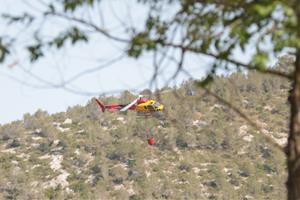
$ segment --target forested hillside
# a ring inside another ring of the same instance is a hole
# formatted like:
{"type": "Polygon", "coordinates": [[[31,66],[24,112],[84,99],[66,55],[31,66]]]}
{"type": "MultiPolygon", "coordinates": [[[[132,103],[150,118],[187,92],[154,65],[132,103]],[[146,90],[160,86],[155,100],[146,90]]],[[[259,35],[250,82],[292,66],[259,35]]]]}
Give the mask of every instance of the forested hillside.
{"type": "MultiPolygon", "coordinates": [[[[124,114],[107,112],[101,113],[92,98],[85,106],[69,107],[66,112],[50,115],[40,110],[33,115],[25,114],[22,120],[0,126],[0,199],[128,199],[132,200],[153,199],[271,199],[284,199],[286,195],[285,183],[286,179],[285,155],[266,140],[264,134],[271,136],[281,146],[285,145],[288,132],[288,108],[289,104],[287,99],[290,83],[283,79],[252,72],[245,74],[239,72],[227,77],[217,77],[209,89],[237,107],[263,128],[261,132],[257,131],[237,113],[191,82],[185,82],[178,88],[165,88],[158,91],[159,97],[149,91],[144,91],[150,98],[159,99],[165,105],[166,113],[160,118],[144,118],[130,111],[124,114]],[[152,146],[147,144],[146,136],[149,132],[153,133],[158,143],[152,146]]],[[[125,103],[137,97],[125,91],[121,97],[99,97],[105,103],[125,103]]]]}

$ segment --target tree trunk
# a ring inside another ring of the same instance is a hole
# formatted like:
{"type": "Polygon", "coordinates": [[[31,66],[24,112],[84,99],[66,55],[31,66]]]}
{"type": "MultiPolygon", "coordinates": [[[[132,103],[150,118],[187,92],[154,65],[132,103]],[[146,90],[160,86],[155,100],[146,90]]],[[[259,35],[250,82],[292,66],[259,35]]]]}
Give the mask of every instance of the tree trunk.
{"type": "Polygon", "coordinates": [[[291,114],[290,119],[290,132],[288,140],[287,153],[288,177],[287,183],[288,196],[288,200],[300,200],[300,51],[298,50],[296,55],[295,68],[294,77],[292,85],[292,89],[290,95],[291,114]]]}

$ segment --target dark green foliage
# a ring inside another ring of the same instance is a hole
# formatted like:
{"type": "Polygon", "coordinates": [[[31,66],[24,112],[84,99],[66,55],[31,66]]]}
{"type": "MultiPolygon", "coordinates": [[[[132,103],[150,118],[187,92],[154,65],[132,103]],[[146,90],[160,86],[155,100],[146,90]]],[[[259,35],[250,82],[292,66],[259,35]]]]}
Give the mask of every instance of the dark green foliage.
{"type": "Polygon", "coordinates": [[[6,141],[10,139],[13,139],[17,137],[18,135],[18,133],[15,127],[7,126],[5,127],[3,127],[0,133],[2,134],[0,136],[1,140],[6,141]]]}
{"type": "Polygon", "coordinates": [[[91,169],[93,174],[96,174],[101,173],[101,168],[97,165],[93,166],[91,169]]]}
{"type": "Polygon", "coordinates": [[[140,180],[138,179],[142,177],[142,176],[140,172],[133,170],[129,170],[128,175],[128,179],[130,180],[134,180],[135,181],[140,180]]]}
{"type": "Polygon", "coordinates": [[[245,171],[241,170],[237,173],[242,177],[249,177],[250,175],[248,171],[245,171]]]}
{"type": "Polygon", "coordinates": [[[0,62],[3,62],[5,58],[10,52],[8,48],[8,45],[4,43],[2,37],[0,37],[0,62]]]}
{"type": "Polygon", "coordinates": [[[16,188],[14,187],[10,187],[12,188],[8,188],[4,189],[5,193],[6,193],[5,198],[5,199],[10,200],[14,200],[18,199],[18,197],[20,193],[20,191],[16,188]]]}
{"type": "Polygon", "coordinates": [[[113,179],[113,183],[118,184],[122,184],[123,183],[123,179],[124,178],[121,177],[113,179]]]}
{"type": "Polygon", "coordinates": [[[191,170],[189,165],[187,164],[181,164],[178,168],[180,169],[178,170],[189,172],[191,170]]]}
{"type": "Polygon", "coordinates": [[[184,137],[180,136],[176,138],[176,146],[181,149],[184,149],[188,147],[188,143],[185,141],[184,137]]]}
{"type": "Polygon", "coordinates": [[[19,141],[16,139],[12,139],[12,140],[7,142],[7,148],[12,148],[19,147],[21,145],[19,141]]]}
{"type": "Polygon", "coordinates": [[[70,11],[72,12],[76,10],[76,9],[86,5],[91,6],[93,6],[93,3],[97,1],[101,1],[99,0],[63,0],[62,5],[63,3],[64,9],[64,11],[70,11]]]}
{"type": "Polygon", "coordinates": [[[131,195],[129,198],[129,200],[140,200],[144,199],[140,196],[135,194],[136,195],[131,195]]]}
{"type": "Polygon", "coordinates": [[[263,185],[262,187],[262,191],[265,193],[269,193],[273,191],[274,189],[272,185],[263,185]]]}
{"type": "Polygon", "coordinates": [[[44,54],[42,48],[42,44],[38,43],[39,44],[35,44],[27,47],[27,49],[30,55],[30,61],[33,62],[37,60],[41,57],[45,55],[44,54]]]}
{"type": "Polygon", "coordinates": [[[109,158],[111,160],[121,161],[121,162],[125,160],[124,154],[121,152],[115,151],[113,152],[108,154],[107,158],[109,158]]]}
{"type": "Polygon", "coordinates": [[[202,183],[205,185],[209,187],[211,187],[215,189],[219,187],[218,186],[215,180],[211,180],[213,181],[209,181],[202,183]]]}
{"type": "Polygon", "coordinates": [[[58,49],[64,46],[65,42],[68,40],[70,40],[71,44],[74,44],[80,41],[82,41],[87,42],[88,40],[87,36],[81,30],[76,27],[71,27],[70,29],[65,32],[61,33],[60,35],[55,38],[50,42],[49,43],[50,46],[54,46],[58,49]]]}
{"type": "Polygon", "coordinates": [[[43,153],[46,153],[50,151],[50,144],[48,143],[43,143],[39,145],[37,149],[43,153]]]}
{"type": "Polygon", "coordinates": [[[45,195],[48,199],[53,200],[57,199],[59,195],[59,193],[61,189],[60,187],[55,187],[57,188],[50,188],[45,191],[45,195]]]}

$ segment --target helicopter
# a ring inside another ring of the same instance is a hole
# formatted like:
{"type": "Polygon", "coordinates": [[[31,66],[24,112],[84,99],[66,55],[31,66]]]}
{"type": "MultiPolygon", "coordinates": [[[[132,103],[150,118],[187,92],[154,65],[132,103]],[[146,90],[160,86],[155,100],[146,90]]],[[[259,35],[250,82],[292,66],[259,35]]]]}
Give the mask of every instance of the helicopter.
{"type": "MultiPolygon", "coordinates": [[[[101,111],[104,112],[107,110],[110,112],[118,111],[123,112],[130,110],[136,111],[140,115],[147,116],[158,113],[164,110],[164,105],[159,103],[160,102],[150,99],[144,98],[143,95],[139,95],[138,98],[137,98],[130,103],[128,104],[112,104],[106,105],[102,103],[99,99],[95,98],[96,103],[97,103],[100,108],[101,111]]],[[[149,145],[154,145],[156,142],[153,136],[151,135],[147,135],[147,141],[149,145]]]]}
{"type": "Polygon", "coordinates": [[[95,98],[95,100],[99,106],[102,112],[106,112],[104,111],[107,110],[111,112],[118,110],[122,112],[129,110],[133,110],[138,112],[139,113],[143,113],[147,114],[148,113],[152,113],[162,111],[164,110],[164,105],[159,103],[159,102],[154,100],[148,99],[143,97],[143,95],[139,95],[138,98],[137,98],[130,103],[128,104],[114,104],[104,105],[99,99],[95,98]]]}

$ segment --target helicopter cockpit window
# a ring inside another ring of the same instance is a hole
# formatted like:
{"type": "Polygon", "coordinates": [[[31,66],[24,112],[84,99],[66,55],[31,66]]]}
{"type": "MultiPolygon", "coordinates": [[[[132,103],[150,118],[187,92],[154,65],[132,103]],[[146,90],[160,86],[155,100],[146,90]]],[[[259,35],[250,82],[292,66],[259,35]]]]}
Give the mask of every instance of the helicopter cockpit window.
{"type": "Polygon", "coordinates": [[[160,104],[159,102],[155,102],[153,105],[154,108],[157,108],[161,105],[160,104]]]}
{"type": "Polygon", "coordinates": [[[147,108],[149,110],[155,110],[155,109],[153,105],[148,105],[147,108]]]}

